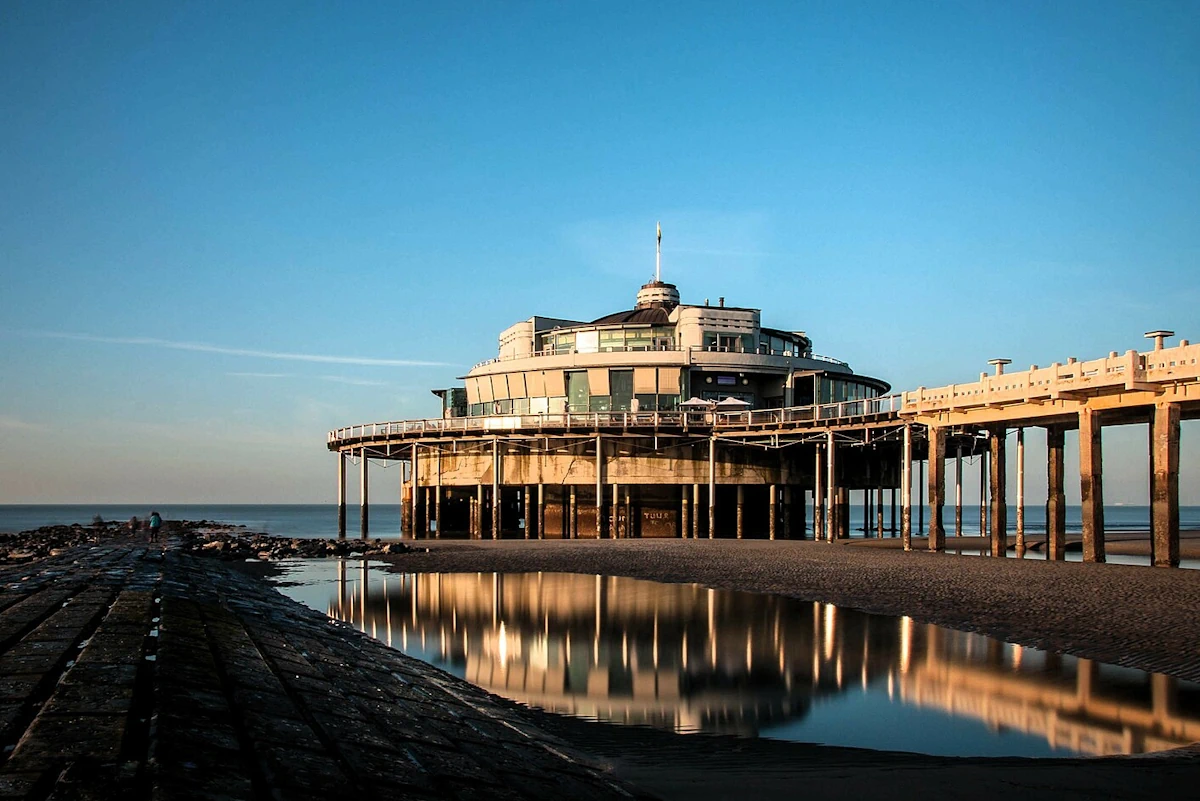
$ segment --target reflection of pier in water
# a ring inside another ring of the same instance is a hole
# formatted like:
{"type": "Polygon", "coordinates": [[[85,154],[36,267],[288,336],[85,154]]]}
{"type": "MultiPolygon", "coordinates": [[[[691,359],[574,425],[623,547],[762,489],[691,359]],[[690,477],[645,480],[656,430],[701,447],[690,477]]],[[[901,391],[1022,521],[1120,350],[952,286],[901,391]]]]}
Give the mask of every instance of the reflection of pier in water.
{"type": "MultiPolygon", "coordinates": [[[[330,603],[329,614],[397,647],[461,669],[466,679],[494,693],[551,711],[617,723],[641,724],[681,731],[756,733],[761,727],[803,719],[817,698],[873,687],[893,700],[983,721],[993,730],[1017,730],[1043,738],[1054,747],[1092,754],[1133,753],[1177,747],[1200,739],[1200,689],[1192,684],[1022,648],[977,635],[781,597],[711,590],[694,585],[657,584],[627,578],[548,573],[516,574],[382,574],[369,586],[366,564],[339,563],[339,594],[330,603]]],[[[920,751],[920,736],[915,731],[908,747],[920,751]]]]}

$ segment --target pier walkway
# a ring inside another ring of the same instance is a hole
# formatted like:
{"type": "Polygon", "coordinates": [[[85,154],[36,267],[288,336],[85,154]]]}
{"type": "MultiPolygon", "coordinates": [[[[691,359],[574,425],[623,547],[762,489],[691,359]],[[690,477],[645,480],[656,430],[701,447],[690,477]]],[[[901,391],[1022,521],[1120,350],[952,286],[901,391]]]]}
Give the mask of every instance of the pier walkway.
{"type": "Polygon", "coordinates": [[[119,541],[110,545],[74,548],[38,562],[0,567],[0,729],[5,747],[0,759],[0,799],[391,799],[625,798],[643,797],[563,742],[533,726],[522,710],[331,620],[214,560],[119,541]]]}

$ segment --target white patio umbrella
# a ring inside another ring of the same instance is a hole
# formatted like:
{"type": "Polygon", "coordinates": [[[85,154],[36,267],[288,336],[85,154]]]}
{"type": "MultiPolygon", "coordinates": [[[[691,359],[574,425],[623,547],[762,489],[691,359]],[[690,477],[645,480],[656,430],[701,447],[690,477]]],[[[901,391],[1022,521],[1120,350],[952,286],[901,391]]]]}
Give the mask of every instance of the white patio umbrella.
{"type": "Polygon", "coordinates": [[[708,409],[716,405],[714,401],[700,399],[700,398],[693,396],[692,398],[679,404],[679,408],[698,409],[708,409]]]}

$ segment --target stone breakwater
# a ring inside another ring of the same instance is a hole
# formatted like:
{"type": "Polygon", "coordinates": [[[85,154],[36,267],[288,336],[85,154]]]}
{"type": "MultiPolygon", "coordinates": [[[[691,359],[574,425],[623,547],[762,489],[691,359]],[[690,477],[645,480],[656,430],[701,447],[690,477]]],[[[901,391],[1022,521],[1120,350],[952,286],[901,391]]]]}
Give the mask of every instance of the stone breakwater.
{"type": "Polygon", "coordinates": [[[622,799],[647,797],[563,740],[542,731],[526,711],[303,606],[219,561],[127,541],[72,548],[34,563],[0,566],[0,750],[0,799],[622,799]]]}
{"type": "MultiPolygon", "coordinates": [[[[291,538],[250,531],[241,526],[205,520],[195,521],[166,520],[163,526],[163,536],[173,538],[174,546],[183,551],[230,560],[300,558],[320,558],[334,556],[375,556],[425,551],[399,542],[385,542],[380,540],[291,538]]],[[[144,527],[131,528],[127,522],[97,521],[91,524],[54,525],[14,534],[0,534],[0,563],[19,563],[60,554],[70,547],[129,541],[145,541],[148,535],[144,527]]]]}
{"type": "Polygon", "coordinates": [[[425,551],[399,542],[384,542],[377,539],[371,540],[287,538],[264,534],[235,534],[202,531],[184,533],[177,538],[177,545],[182,551],[232,560],[255,558],[265,560],[291,558],[355,557],[413,553],[425,551]]]}

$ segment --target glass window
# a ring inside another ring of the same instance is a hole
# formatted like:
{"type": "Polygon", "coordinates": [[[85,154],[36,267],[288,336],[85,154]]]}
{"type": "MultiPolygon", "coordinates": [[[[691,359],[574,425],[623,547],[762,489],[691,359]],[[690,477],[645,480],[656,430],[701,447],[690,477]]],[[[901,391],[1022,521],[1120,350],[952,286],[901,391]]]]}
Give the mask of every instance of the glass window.
{"type": "Polygon", "coordinates": [[[680,395],[657,395],[658,407],[659,411],[670,411],[676,409],[680,400],[680,395]]]}
{"type": "Polygon", "coordinates": [[[610,370],[609,379],[611,398],[611,411],[630,411],[631,403],[633,396],[633,370],[610,370]]]}
{"type": "Polygon", "coordinates": [[[652,348],[653,339],[649,329],[630,329],[625,332],[625,337],[626,347],[630,350],[648,350],[652,348]]]}
{"type": "Polygon", "coordinates": [[[606,412],[610,411],[611,403],[611,398],[607,395],[598,395],[590,397],[589,410],[593,412],[606,412]]]}
{"type": "Polygon", "coordinates": [[[657,403],[657,394],[639,394],[634,397],[637,401],[638,411],[642,412],[655,411],[657,403]]]}
{"type": "Polygon", "coordinates": [[[515,414],[529,414],[529,398],[522,398],[520,399],[516,399],[512,401],[512,412],[515,414]]]}
{"type": "Polygon", "coordinates": [[[615,329],[611,330],[603,330],[599,332],[599,346],[601,351],[607,352],[624,350],[625,345],[624,341],[625,337],[625,332],[620,329],[615,329]]]}
{"type": "Polygon", "coordinates": [[[599,332],[595,330],[578,332],[576,336],[576,348],[579,353],[594,353],[599,351],[599,332]]]}
{"type": "Polygon", "coordinates": [[[590,402],[590,395],[587,371],[571,371],[566,373],[569,411],[574,412],[585,412],[589,410],[590,402]]]}

